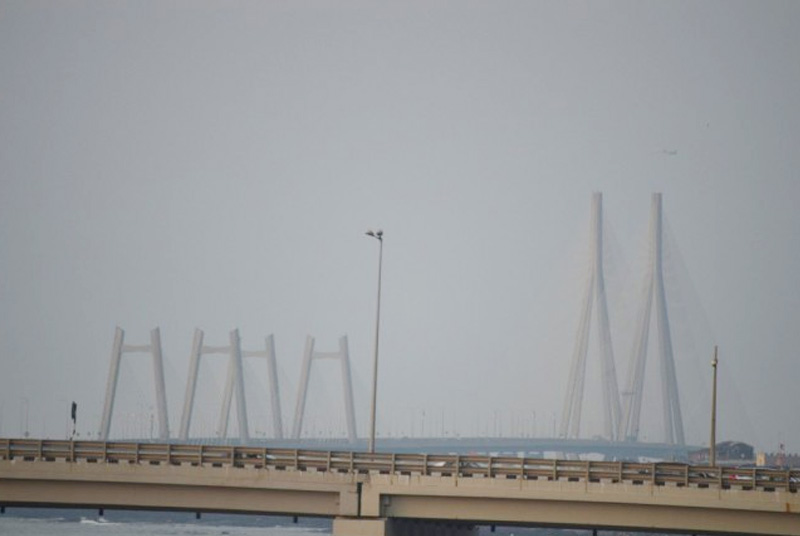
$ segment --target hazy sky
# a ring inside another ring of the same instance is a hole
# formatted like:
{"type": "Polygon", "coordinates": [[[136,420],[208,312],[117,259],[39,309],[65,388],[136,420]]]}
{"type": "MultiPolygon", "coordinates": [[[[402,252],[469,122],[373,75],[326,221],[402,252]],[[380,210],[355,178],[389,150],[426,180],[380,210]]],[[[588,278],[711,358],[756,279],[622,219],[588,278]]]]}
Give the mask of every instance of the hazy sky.
{"type": "MultiPolygon", "coordinates": [[[[800,5],[796,2],[268,2],[0,1],[0,435],[64,437],[70,401],[77,400],[82,438],[98,429],[115,326],[122,326],[130,344],[147,343],[150,328],[161,326],[172,431],[178,430],[193,330],[202,327],[208,344],[226,344],[229,329],[240,327],[244,348],[258,350],[267,334],[275,334],[286,425],[291,422],[305,336],[314,335],[320,350],[334,350],[340,335],[349,335],[361,434],[366,430],[375,310],[378,242],[363,235],[370,226],[385,230],[378,433],[550,434],[560,416],[588,266],[590,193],[604,192],[609,297],[618,376],[623,384],[642,275],[651,193],[662,192],[669,231],[665,276],[688,442],[707,443],[712,348],[720,345],[720,439],[746,440],[763,449],[800,451],[798,324],[800,317],[800,5]]],[[[125,359],[112,435],[148,434],[153,398],[148,361],[142,356],[125,359]]],[[[340,388],[335,363],[319,362],[313,373],[307,433],[327,435],[342,427],[340,388]]],[[[195,431],[209,433],[215,422],[225,360],[210,358],[201,378],[195,431]]],[[[270,435],[261,363],[248,363],[248,399],[253,433],[270,435]]],[[[601,434],[597,340],[592,335],[584,435],[601,434]]],[[[657,363],[651,353],[643,436],[661,440],[657,363]]]]}

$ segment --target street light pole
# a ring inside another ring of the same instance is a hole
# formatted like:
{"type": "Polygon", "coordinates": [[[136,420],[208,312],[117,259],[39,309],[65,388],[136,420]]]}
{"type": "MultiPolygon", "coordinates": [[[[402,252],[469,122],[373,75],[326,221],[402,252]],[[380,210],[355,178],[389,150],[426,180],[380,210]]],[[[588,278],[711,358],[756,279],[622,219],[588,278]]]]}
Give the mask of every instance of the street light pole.
{"type": "Polygon", "coordinates": [[[370,434],[368,446],[368,453],[375,453],[376,417],[377,385],[378,369],[379,341],[380,317],[381,286],[382,266],[383,232],[380,229],[374,232],[370,230],[366,232],[367,235],[377,239],[380,245],[379,250],[378,280],[377,295],[377,305],[374,352],[372,394],[370,418],[370,434]]]}
{"type": "Polygon", "coordinates": [[[717,346],[714,347],[714,357],[712,362],[713,374],[712,400],[711,417],[710,443],[709,450],[709,463],[712,467],[716,465],[716,410],[717,388],[717,368],[718,364],[717,351],[717,346]]]}

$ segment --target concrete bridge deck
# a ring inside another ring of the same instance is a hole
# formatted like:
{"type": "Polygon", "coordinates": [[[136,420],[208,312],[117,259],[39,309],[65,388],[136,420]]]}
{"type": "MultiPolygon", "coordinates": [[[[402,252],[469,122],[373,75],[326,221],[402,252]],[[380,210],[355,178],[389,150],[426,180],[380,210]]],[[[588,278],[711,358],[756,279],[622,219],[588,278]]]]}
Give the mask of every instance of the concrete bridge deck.
{"type": "Polygon", "coordinates": [[[483,523],[693,533],[800,535],[800,471],[700,466],[672,463],[595,462],[508,457],[343,452],[222,446],[0,439],[0,506],[43,506],[185,510],[203,512],[231,512],[333,517],[336,536],[431,534],[459,534],[483,523]]]}

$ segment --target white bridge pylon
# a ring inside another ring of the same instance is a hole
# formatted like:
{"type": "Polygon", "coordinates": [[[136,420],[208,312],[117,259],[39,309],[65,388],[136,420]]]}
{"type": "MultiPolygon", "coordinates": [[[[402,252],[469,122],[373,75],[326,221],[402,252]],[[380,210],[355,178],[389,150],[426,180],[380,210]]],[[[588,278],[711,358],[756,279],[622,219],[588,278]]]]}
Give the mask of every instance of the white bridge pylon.
{"type": "Polygon", "coordinates": [[[108,439],[110,431],[117,386],[118,382],[120,365],[124,353],[151,353],[153,360],[154,380],[159,429],[159,439],[169,439],[169,430],[163,364],[159,327],[150,331],[150,345],[124,345],[124,330],[116,326],[102,419],[99,434],[99,438],[104,441],[108,439]]]}
{"type": "Polygon", "coordinates": [[[217,430],[217,436],[221,438],[227,437],[232,402],[235,394],[240,438],[244,440],[249,439],[244,380],[243,358],[266,358],[270,396],[270,402],[273,420],[273,433],[275,438],[283,439],[283,428],[278,381],[276,354],[273,334],[265,338],[265,351],[247,351],[241,349],[241,341],[238,329],[232,330],[229,335],[230,345],[217,347],[203,345],[204,332],[196,328],[194,338],[180,431],[180,439],[184,440],[188,439],[199,371],[201,356],[209,354],[220,354],[228,356],[227,375],[217,430]]]}
{"type": "Polygon", "coordinates": [[[225,437],[227,433],[228,417],[230,409],[230,397],[227,391],[228,387],[232,385],[231,392],[236,395],[237,417],[240,439],[247,441],[249,436],[244,388],[241,344],[238,329],[232,330],[229,335],[230,344],[226,346],[203,346],[204,332],[196,328],[193,343],[189,372],[180,429],[180,440],[187,440],[189,433],[201,356],[211,354],[220,354],[228,356],[228,377],[217,432],[218,437],[225,437]]]}
{"type": "Polygon", "coordinates": [[[292,439],[299,439],[301,435],[312,361],[320,359],[336,359],[340,361],[347,426],[348,439],[352,444],[357,440],[354,406],[347,335],[339,338],[339,350],[335,352],[314,352],[315,338],[307,336],[297,401],[292,432],[292,439]]]}
{"type": "Polygon", "coordinates": [[[610,440],[637,441],[639,435],[647,353],[652,310],[655,306],[655,322],[658,335],[657,348],[660,364],[664,436],[664,443],[685,445],[684,434],[663,276],[663,239],[662,196],[659,192],[652,195],[649,229],[648,267],[645,275],[641,306],[637,318],[633,347],[627,375],[626,390],[621,393],[624,398],[624,407],[622,411],[613,354],[603,270],[602,195],[594,192],[592,200],[592,262],[573,354],[560,428],[560,436],[566,438],[579,438],[584,389],[587,352],[593,302],[597,301],[597,317],[602,364],[601,368],[603,393],[604,425],[605,437],[610,440]]]}
{"type": "Polygon", "coordinates": [[[684,445],[685,441],[667,307],[663,276],[663,262],[662,246],[663,242],[662,197],[661,193],[653,193],[651,201],[651,215],[649,231],[649,261],[643,289],[642,306],[638,316],[639,322],[628,371],[625,395],[625,407],[623,420],[620,425],[619,437],[626,440],[637,441],[639,435],[640,421],[651,312],[655,300],[656,326],[658,334],[657,348],[660,361],[664,438],[665,443],[684,445]]]}
{"type": "MultiPolygon", "coordinates": [[[[271,411],[273,419],[273,434],[276,439],[283,439],[283,429],[279,390],[275,347],[273,335],[269,335],[265,341],[265,351],[253,351],[241,350],[241,358],[266,358],[268,375],[271,411]]],[[[235,376],[233,368],[229,366],[225,392],[223,396],[223,405],[219,427],[220,437],[225,437],[227,433],[230,408],[234,391],[235,376]]]]}
{"type": "Polygon", "coordinates": [[[592,195],[591,216],[591,247],[592,261],[590,267],[589,279],[586,287],[571,365],[559,435],[565,438],[579,438],[580,430],[587,355],[593,302],[597,301],[597,317],[601,358],[604,426],[605,435],[610,440],[615,440],[620,420],[620,404],[608,313],[608,309],[603,266],[603,242],[602,193],[596,192],[592,195]]]}

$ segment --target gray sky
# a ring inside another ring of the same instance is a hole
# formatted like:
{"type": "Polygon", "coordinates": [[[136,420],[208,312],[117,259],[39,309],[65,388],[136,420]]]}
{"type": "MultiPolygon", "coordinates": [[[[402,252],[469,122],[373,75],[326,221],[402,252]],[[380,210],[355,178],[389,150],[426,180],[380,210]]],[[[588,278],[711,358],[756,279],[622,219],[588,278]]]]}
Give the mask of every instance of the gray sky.
{"type": "MultiPolygon", "coordinates": [[[[26,418],[33,436],[64,437],[69,401],[77,400],[82,437],[98,428],[115,325],[126,329],[128,343],[145,343],[151,327],[162,327],[172,430],[178,429],[193,329],[201,326],[209,344],[224,344],[229,330],[239,326],[245,348],[258,348],[274,332],[283,383],[284,420],[290,423],[305,335],[315,335],[319,349],[334,349],[342,333],[350,337],[361,432],[366,430],[375,302],[377,243],[362,234],[372,226],[386,230],[378,432],[393,435],[437,431],[452,433],[550,433],[560,415],[588,263],[590,193],[604,192],[611,319],[620,384],[626,374],[652,192],[663,192],[670,237],[666,280],[688,442],[707,442],[711,351],[721,345],[720,438],[745,440],[763,449],[799,451],[797,322],[800,317],[800,151],[800,4],[793,2],[150,2],[0,2],[0,435],[20,435],[26,418]]],[[[141,433],[154,404],[146,359],[125,359],[113,434],[141,433]]],[[[308,405],[311,433],[326,435],[341,421],[336,365],[321,363],[311,383],[320,388],[308,405]]],[[[212,428],[224,365],[216,361],[203,371],[196,431],[212,428]]],[[[651,358],[644,436],[659,441],[661,429],[655,360],[651,358]]],[[[601,433],[599,387],[589,379],[584,435],[601,433]]],[[[250,382],[251,429],[269,432],[263,394],[250,382]]],[[[248,365],[248,382],[267,373],[255,363],[248,365]]],[[[593,338],[589,372],[599,362],[593,338]]]]}

